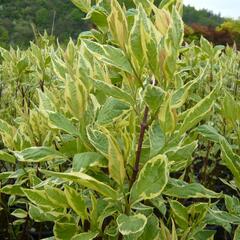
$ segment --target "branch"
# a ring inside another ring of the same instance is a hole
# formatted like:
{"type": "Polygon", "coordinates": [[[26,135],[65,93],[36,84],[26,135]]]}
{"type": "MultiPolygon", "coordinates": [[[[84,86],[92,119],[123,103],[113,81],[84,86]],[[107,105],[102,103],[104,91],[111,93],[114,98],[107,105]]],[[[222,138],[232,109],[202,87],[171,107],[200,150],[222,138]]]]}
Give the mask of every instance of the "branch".
{"type": "Polygon", "coordinates": [[[130,190],[135,181],[139,171],[139,166],[141,157],[143,141],[144,139],[145,131],[147,130],[148,126],[148,121],[147,123],[148,117],[149,109],[146,105],[144,112],[143,120],[141,124],[141,128],[138,143],[138,147],[136,153],[136,158],[134,167],[132,177],[130,183],[130,190]]]}

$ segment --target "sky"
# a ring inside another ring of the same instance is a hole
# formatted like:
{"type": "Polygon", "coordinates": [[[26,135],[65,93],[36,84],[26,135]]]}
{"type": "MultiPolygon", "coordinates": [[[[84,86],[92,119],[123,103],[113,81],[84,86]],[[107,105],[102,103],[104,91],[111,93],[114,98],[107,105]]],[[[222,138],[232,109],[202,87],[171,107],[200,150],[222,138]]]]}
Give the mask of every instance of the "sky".
{"type": "Polygon", "coordinates": [[[187,6],[188,4],[192,6],[193,6],[198,9],[200,9],[204,8],[212,11],[217,14],[219,13],[224,17],[229,17],[236,18],[240,17],[240,0],[184,0],[184,2],[187,6]]]}

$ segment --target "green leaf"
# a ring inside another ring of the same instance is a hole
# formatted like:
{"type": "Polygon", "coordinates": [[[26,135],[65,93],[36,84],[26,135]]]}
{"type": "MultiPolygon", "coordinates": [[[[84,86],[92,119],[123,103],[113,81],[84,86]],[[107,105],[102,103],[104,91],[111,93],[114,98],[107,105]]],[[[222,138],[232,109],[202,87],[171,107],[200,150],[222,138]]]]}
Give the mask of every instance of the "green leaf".
{"type": "Polygon", "coordinates": [[[19,209],[14,210],[11,214],[12,215],[16,217],[17,218],[22,218],[20,219],[24,218],[23,219],[27,217],[28,213],[24,210],[19,208],[19,209]]]}
{"type": "Polygon", "coordinates": [[[194,235],[194,239],[197,240],[212,240],[216,232],[215,230],[202,230],[198,232],[194,235]]]}
{"type": "Polygon", "coordinates": [[[226,92],[225,95],[224,99],[222,101],[222,108],[221,110],[223,117],[232,122],[234,122],[238,120],[240,120],[240,105],[229,92],[226,92]]]}
{"type": "Polygon", "coordinates": [[[155,240],[159,239],[159,232],[160,230],[159,225],[159,221],[157,217],[153,214],[148,217],[146,226],[145,226],[143,234],[140,236],[139,240],[147,240],[152,239],[150,240],[155,240]]]}
{"type": "Polygon", "coordinates": [[[120,148],[118,145],[117,141],[111,136],[108,136],[108,147],[109,145],[108,152],[108,167],[110,175],[119,185],[123,185],[126,173],[125,170],[124,158],[120,148]]]}
{"type": "Polygon", "coordinates": [[[126,17],[120,5],[117,0],[112,0],[111,3],[111,13],[108,18],[108,22],[111,33],[115,41],[119,44],[122,49],[125,49],[127,43],[128,37],[128,25],[126,17]]]}
{"type": "Polygon", "coordinates": [[[51,91],[50,93],[48,89],[47,92],[48,93],[43,92],[39,89],[37,89],[38,93],[39,103],[39,108],[40,110],[49,111],[55,111],[55,107],[52,101],[48,95],[49,94],[51,94],[51,91]]]}
{"type": "Polygon", "coordinates": [[[234,239],[232,240],[240,240],[240,224],[235,231],[234,235],[234,239]]]}
{"type": "Polygon", "coordinates": [[[171,95],[167,94],[169,95],[166,95],[164,100],[162,104],[158,115],[160,122],[160,124],[163,130],[166,135],[168,134],[168,135],[173,133],[176,127],[176,121],[177,123],[176,114],[176,110],[172,108],[170,104],[171,102],[171,95]]]}
{"type": "Polygon", "coordinates": [[[107,136],[100,131],[93,129],[92,130],[89,126],[87,129],[87,135],[90,142],[95,148],[97,150],[105,156],[109,155],[108,154],[108,140],[107,136]]]}
{"type": "MultiPolygon", "coordinates": [[[[86,88],[79,78],[73,79],[72,80],[69,76],[65,82],[65,90],[64,94],[66,105],[66,109],[77,119],[81,120],[86,112],[87,106],[88,97],[88,93],[86,88]]],[[[61,121],[65,122],[67,128],[65,129],[71,131],[71,133],[74,133],[70,130],[74,128],[73,127],[71,123],[68,119],[59,119],[61,121]]],[[[60,116],[58,117],[55,118],[60,118],[60,116]]],[[[65,117],[61,116],[61,118],[65,117]]]]}
{"type": "Polygon", "coordinates": [[[228,196],[230,195],[225,195],[225,205],[229,213],[239,215],[240,213],[240,199],[234,196],[232,197],[228,196]]]}
{"type": "Polygon", "coordinates": [[[206,217],[207,218],[206,220],[208,224],[214,224],[218,225],[218,222],[227,223],[238,225],[240,224],[240,217],[229,213],[227,212],[216,209],[210,209],[209,207],[208,214],[206,217]]]}
{"type": "Polygon", "coordinates": [[[66,208],[68,207],[68,203],[65,195],[63,191],[57,188],[56,188],[46,185],[45,188],[44,188],[48,199],[59,208],[66,208]]]}
{"type": "Polygon", "coordinates": [[[222,137],[214,127],[207,125],[202,125],[198,127],[195,130],[197,133],[201,135],[205,138],[209,140],[214,142],[219,143],[222,138],[222,137]]]}
{"type": "Polygon", "coordinates": [[[204,77],[204,75],[206,72],[207,67],[205,67],[201,74],[195,79],[191,81],[190,81],[183,86],[178,89],[173,93],[171,101],[171,106],[174,108],[179,108],[184,105],[189,95],[190,90],[197,84],[198,84],[200,80],[204,77]]]}
{"type": "Polygon", "coordinates": [[[54,229],[53,228],[54,235],[57,240],[69,240],[76,234],[78,229],[76,225],[73,223],[67,223],[55,222],[54,229]]]}
{"type": "Polygon", "coordinates": [[[52,208],[56,207],[57,208],[58,206],[51,202],[51,201],[48,197],[46,193],[46,191],[42,190],[30,189],[26,189],[22,188],[22,190],[27,198],[34,204],[38,206],[48,207],[52,208]]]}
{"type": "Polygon", "coordinates": [[[148,161],[144,166],[140,172],[138,177],[135,183],[134,183],[130,192],[130,200],[131,204],[133,204],[144,199],[145,200],[154,198],[160,195],[164,189],[168,181],[168,161],[166,156],[164,155],[157,155],[157,156],[148,161]]]}
{"type": "Polygon", "coordinates": [[[129,111],[130,107],[129,105],[123,102],[118,100],[111,97],[110,98],[109,97],[101,108],[98,115],[97,122],[97,123],[101,125],[108,124],[112,123],[118,119],[129,111]]]}
{"type": "Polygon", "coordinates": [[[171,172],[176,172],[185,169],[191,162],[192,157],[193,153],[197,147],[198,146],[198,142],[196,141],[193,142],[183,146],[178,146],[171,148],[166,152],[164,153],[168,158],[169,162],[171,166],[171,172]]]}
{"type": "Polygon", "coordinates": [[[65,186],[64,191],[67,201],[69,205],[82,219],[84,222],[84,219],[88,219],[88,215],[86,205],[82,196],[74,189],[68,186],[65,186]]]}
{"type": "Polygon", "coordinates": [[[52,211],[45,211],[43,210],[39,207],[37,207],[31,204],[29,204],[29,214],[30,218],[37,222],[43,222],[54,221],[58,219],[63,217],[64,213],[60,212],[52,211]]]}
{"type": "Polygon", "coordinates": [[[78,154],[74,155],[73,162],[73,171],[76,172],[80,172],[87,171],[89,168],[94,167],[107,167],[107,160],[100,154],[96,152],[85,152],[78,154]]]}
{"type": "Polygon", "coordinates": [[[51,126],[53,128],[62,130],[66,132],[75,136],[79,136],[78,130],[74,127],[70,120],[68,119],[63,115],[59,113],[53,112],[49,112],[50,127],[51,126]]]}
{"type": "Polygon", "coordinates": [[[164,91],[159,87],[151,85],[149,85],[146,88],[145,92],[144,90],[144,99],[145,103],[149,106],[150,109],[154,114],[159,110],[162,103],[164,99],[165,95],[164,91]]]}
{"type": "Polygon", "coordinates": [[[223,138],[221,141],[220,145],[221,145],[222,158],[227,167],[229,168],[235,178],[237,184],[239,188],[240,186],[240,174],[239,176],[240,168],[240,156],[235,154],[232,149],[228,142],[223,138]]]}
{"type": "Polygon", "coordinates": [[[82,12],[87,13],[90,11],[91,7],[91,0],[71,0],[73,4],[79,8],[82,12]]]}
{"type": "Polygon", "coordinates": [[[201,37],[200,41],[200,45],[202,50],[209,55],[210,58],[213,53],[213,46],[208,40],[203,37],[201,37]]]}
{"type": "Polygon", "coordinates": [[[8,134],[11,135],[13,131],[13,127],[10,125],[5,121],[1,119],[0,120],[0,133],[4,134],[8,134]]]}
{"type": "Polygon", "coordinates": [[[0,192],[8,195],[11,195],[24,196],[24,191],[23,193],[21,186],[22,188],[22,186],[18,184],[13,184],[15,185],[7,185],[1,188],[0,187],[0,192]]]}
{"type": "Polygon", "coordinates": [[[113,189],[109,186],[105,184],[86,174],[78,172],[64,173],[60,173],[44,170],[42,170],[40,171],[46,175],[61,178],[78,183],[83,186],[89,188],[98,192],[105,196],[116,200],[118,197],[118,193],[113,189]]]}
{"type": "Polygon", "coordinates": [[[96,89],[97,89],[102,92],[108,96],[111,96],[118,99],[123,101],[131,105],[134,105],[134,101],[131,95],[130,95],[125,91],[120,88],[117,87],[113,85],[111,85],[105,82],[98,80],[94,80],[93,82],[96,89]]]}
{"type": "Polygon", "coordinates": [[[95,239],[98,235],[98,232],[87,232],[85,233],[81,233],[76,235],[71,238],[71,240],[91,240],[95,239]]]}
{"type": "Polygon", "coordinates": [[[3,180],[5,180],[9,178],[14,172],[3,172],[1,173],[0,174],[0,181],[3,180]]]}
{"type": "MultiPolygon", "coordinates": [[[[92,23],[94,23],[99,30],[101,30],[101,32],[107,32],[108,30],[108,21],[107,23],[108,11],[103,7],[99,5],[101,4],[97,4],[93,6],[87,15],[85,19],[90,19],[92,23]]],[[[106,1],[105,2],[106,4],[106,1]]]]}
{"type": "MultiPolygon", "coordinates": [[[[176,6],[174,6],[172,12],[172,19],[173,23],[169,31],[169,36],[167,36],[171,39],[172,43],[173,46],[172,46],[175,50],[179,50],[182,44],[184,36],[184,24],[182,18],[176,8],[176,6]]],[[[180,2],[179,0],[180,4],[182,4],[181,0],[180,2]]]]}
{"type": "Polygon", "coordinates": [[[129,216],[122,214],[120,215],[119,215],[117,219],[118,229],[121,234],[125,236],[126,236],[138,233],[144,230],[144,228],[147,223],[147,218],[142,214],[136,214],[132,216],[129,216]]]}
{"type": "Polygon", "coordinates": [[[41,147],[33,147],[22,150],[24,151],[19,152],[15,152],[16,157],[20,160],[18,161],[27,162],[41,162],[48,161],[65,158],[61,153],[52,148],[43,146],[41,147]]]}
{"type": "Polygon", "coordinates": [[[0,151],[0,162],[1,160],[9,163],[16,163],[16,158],[12,155],[4,151],[0,151]]]}
{"type": "Polygon", "coordinates": [[[158,121],[154,121],[150,127],[149,132],[150,150],[150,157],[153,157],[159,153],[164,146],[165,144],[166,139],[165,138],[165,134],[164,134],[158,121]]]}
{"type": "Polygon", "coordinates": [[[183,181],[175,179],[170,179],[168,184],[165,189],[163,193],[165,195],[178,198],[219,198],[223,195],[219,193],[216,193],[206,188],[202,185],[198,183],[193,183],[189,184],[183,181]]]}
{"type": "Polygon", "coordinates": [[[221,86],[220,84],[216,86],[213,91],[199,102],[192,108],[189,110],[188,110],[183,122],[180,127],[179,130],[179,135],[181,135],[193,127],[203,119],[211,110],[215,102],[215,100],[219,92],[221,86]]]}
{"type": "Polygon", "coordinates": [[[93,56],[97,58],[98,60],[103,62],[104,63],[117,68],[126,72],[132,74],[132,69],[131,65],[125,55],[123,51],[119,49],[109,45],[102,45],[98,43],[92,41],[86,40],[84,40],[83,43],[88,51],[93,54],[93,56]]]}
{"type": "Polygon", "coordinates": [[[145,44],[146,46],[145,36],[144,21],[146,21],[147,17],[145,12],[141,5],[140,5],[134,19],[134,23],[131,30],[129,37],[129,44],[128,42],[129,49],[129,53],[131,57],[131,61],[133,66],[134,66],[135,70],[139,76],[141,75],[143,68],[146,63],[146,49],[145,44]]]}
{"type": "Polygon", "coordinates": [[[137,6],[141,4],[148,15],[150,14],[152,9],[152,5],[154,2],[154,0],[133,0],[136,6],[137,6]]]}
{"type": "Polygon", "coordinates": [[[174,219],[177,224],[181,229],[186,230],[188,227],[188,215],[187,208],[182,205],[182,204],[177,201],[173,200],[170,200],[170,205],[174,218],[174,219]]]}

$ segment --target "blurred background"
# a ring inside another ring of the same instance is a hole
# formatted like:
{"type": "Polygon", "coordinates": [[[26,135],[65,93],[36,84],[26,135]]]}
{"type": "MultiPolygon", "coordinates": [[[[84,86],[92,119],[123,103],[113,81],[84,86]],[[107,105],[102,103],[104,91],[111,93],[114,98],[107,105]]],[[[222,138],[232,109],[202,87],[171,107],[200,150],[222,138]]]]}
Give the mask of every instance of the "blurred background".
{"type": "MultiPolygon", "coordinates": [[[[58,39],[61,44],[65,44],[71,38],[75,40],[80,32],[91,27],[87,21],[83,20],[84,14],[72,4],[70,0],[0,0],[0,46],[6,48],[19,46],[21,48],[25,48],[29,45],[29,41],[34,40],[39,33],[43,34],[45,32],[55,40],[58,39]]],[[[184,0],[184,8],[183,17],[185,24],[185,39],[187,43],[193,40],[198,41],[201,35],[216,44],[231,45],[235,42],[238,48],[240,48],[240,22],[238,14],[240,7],[240,0],[184,0]]],[[[127,8],[131,8],[132,4],[132,0],[119,0],[119,2],[124,2],[127,8]]],[[[156,0],[155,3],[158,4],[162,0],[156,0]]]]}

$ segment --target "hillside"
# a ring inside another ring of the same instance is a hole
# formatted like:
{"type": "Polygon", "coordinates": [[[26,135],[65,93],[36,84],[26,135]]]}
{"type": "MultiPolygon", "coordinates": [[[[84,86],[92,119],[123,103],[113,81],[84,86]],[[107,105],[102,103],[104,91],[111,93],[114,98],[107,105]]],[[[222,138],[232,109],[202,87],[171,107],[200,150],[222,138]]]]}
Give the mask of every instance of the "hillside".
{"type": "MultiPolygon", "coordinates": [[[[85,16],[72,4],[70,0],[16,0],[12,1],[6,0],[1,0],[0,9],[0,46],[6,47],[10,44],[14,46],[19,45],[17,46],[23,47],[28,45],[29,41],[34,39],[33,30],[31,24],[35,25],[37,30],[42,33],[45,29],[49,34],[53,33],[61,42],[66,42],[70,36],[74,39],[76,39],[79,33],[84,29],[88,27],[84,24],[82,18],[85,16]]],[[[211,26],[215,27],[224,22],[224,19],[218,15],[216,15],[209,11],[205,10],[198,11],[194,8],[187,5],[184,9],[184,14],[183,18],[186,24],[190,24],[195,23],[206,26],[211,26]]],[[[131,0],[122,0],[128,8],[133,5],[131,0]]],[[[158,0],[154,2],[157,4],[161,1],[158,0]]]]}
{"type": "Polygon", "coordinates": [[[15,1],[2,0],[0,7],[0,43],[5,45],[10,44],[15,45],[26,46],[30,40],[34,39],[33,29],[32,31],[31,22],[35,25],[39,32],[42,32],[46,29],[48,33],[52,32],[62,41],[68,40],[69,36],[76,38],[78,34],[85,26],[81,24],[83,15],[69,0],[53,0],[49,1],[45,0],[13,0],[15,1]]]}
{"type": "Polygon", "coordinates": [[[210,11],[206,9],[196,10],[194,7],[190,6],[185,6],[184,11],[183,19],[186,24],[194,24],[194,23],[206,26],[215,27],[216,27],[222,24],[225,20],[225,18],[221,17],[221,14],[217,15],[210,11]]]}

